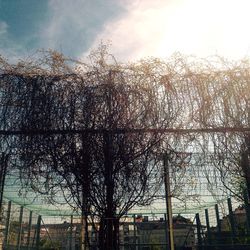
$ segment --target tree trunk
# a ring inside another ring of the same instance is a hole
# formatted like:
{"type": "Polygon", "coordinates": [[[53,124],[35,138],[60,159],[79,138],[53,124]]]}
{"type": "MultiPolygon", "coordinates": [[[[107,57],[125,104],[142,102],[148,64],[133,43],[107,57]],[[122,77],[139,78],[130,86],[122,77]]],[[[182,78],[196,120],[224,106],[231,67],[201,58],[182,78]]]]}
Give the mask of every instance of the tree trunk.
{"type": "Polygon", "coordinates": [[[85,227],[86,229],[85,225],[86,221],[84,217],[84,215],[82,212],[81,223],[81,248],[79,249],[84,250],[86,250],[85,245],[85,227]]]}
{"type": "Polygon", "coordinates": [[[90,245],[89,239],[88,228],[89,203],[90,183],[90,178],[89,180],[91,165],[91,158],[89,150],[90,147],[88,143],[91,139],[92,138],[88,135],[83,133],[82,136],[82,148],[80,153],[80,157],[81,175],[82,195],[82,205],[81,203],[82,209],[82,249],[84,250],[88,250],[90,245]]]}
{"type": "Polygon", "coordinates": [[[104,245],[105,247],[104,231],[105,233],[104,220],[102,217],[100,220],[100,224],[98,236],[98,242],[99,248],[100,250],[104,250],[105,249],[104,245]]]}
{"type": "Polygon", "coordinates": [[[104,183],[105,181],[106,201],[106,207],[104,215],[105,216],[104,220],[104,224],[106,229],[104,233],[105,244],[106,250],[117,249],[113,247],[114,229],[113,224],[115,217],[114,195],[114,187],[113,166],[113,157],[112,153],[113,141],[112,135],[109,133],[105,133],[104,136],[104,162],[105,174],[105,178],[104,183]]]}
{"type": "Polygon", "coordinates": [[[114,249],[118,249],[117,250],[119,249],[119,218],[115,218],[114,221],[114,230],[113,243],[114,249]]]}
{"type": "Polygon", "coordinates": [[[84,250],[88,250],[90,245],[89,239],[88,228],[88,220],[87,213],[86,211],[82,211],[81,224],[81,249],[84,250]]]}
{"type": "MultiPolygon", "coordinates": [[[[114,180],[114,159],[113,150],[114,144],[113,146],[114,141],[113,134],[108,131],[103,134],[103,144],[104,166],[104,174],[105,198],[106,208],[105,206],[104,218],[102,218],[103,224],[100,228],[100,234],[102,242],[100,242],[101,246],[103,250],[118,250],[117,237],[117,226],[115,226],[116,222],[115,223],[116,217],[116,208],[114,202],[114,189],[115,185],[114,180]]],[[[113,126],[112,103],[112,93],[111,89],[112,77],[112,73],[110,70],[109,75],[107,89],[107,100],[108,121],[107,119],[108,124],[108,128],[111,128],[113,126]]]]}
{"type": "Polygon", "coordinates": [[[100,222],[99,235],[99,249],[102,250],[119,250],[119,219],[114,216],[111,218],[102,218],[100,222]]]}

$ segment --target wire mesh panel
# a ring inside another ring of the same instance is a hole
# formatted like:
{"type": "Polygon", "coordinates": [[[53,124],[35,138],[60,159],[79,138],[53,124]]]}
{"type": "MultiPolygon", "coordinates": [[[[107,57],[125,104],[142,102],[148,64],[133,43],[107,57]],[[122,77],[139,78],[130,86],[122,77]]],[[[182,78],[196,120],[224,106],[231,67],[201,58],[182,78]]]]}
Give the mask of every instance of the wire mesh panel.
{"type": "Polygon", "coordinates": [[[21,230],[20,217],[21,208],[19,205],[13,204],[12,204],[10,216],[9,226],[9,230],[6,241],[8,248],[16,248],[19,246],[20,242],[20,235],[22,228],[21,230]]]}
{"type": "MultiPolygon", "coordinates": [[[[86,227],[83,227],[81,216],[40,216],[36,214],[24,207],[5,200],[3,204],[1,224],[1,243],[2,249],[49,249],[76,250],[81,249],[81,245],[87,244],[90,250],[95,250],[99,249],[99,235],[100,222],[97,220],[88,220],[89,224],[86,231],[86,227]]],[[[246,222],[246,214],[244,206],[237,206],[233,199],[233,215],[230,219],[230,212],[232,213],[229,202],[225,201],[201,211],[197,214],[174,214],[173,219],[173,228],[175,249],[179,250],[198,249],[208,250],[209,249],[250,249],[250,236],[246,222]],[[232,217],[236,223],[232,224],[232,217]],[[236,229],[233,233],[233,225],[236,229]]],[[[119,249],[124,250],[163,250],[168,249],[168,228],[165,214],[161,213],[138,214],[129,214],[121,218],[119,222],[119,249]]],[[[114,229],[115,223],[116,222],[108,219],[114,229]]]]}
{"type": "Polygon", "coordinates": [[[2,249],[4,244],[6,229],[7,218],[8,210],[8,202],[5,200],[3,200],[2,203],[2,210],[0,216],[0,249],[2,249]]]}
{"type": "Polygon", "coordinates": [[[9,201],[6,206],[6,201],[4,201],[2,220],[1,227],[1,249],[36,249],[40,241],[38,235],[40,235],[39,231],[37,227],[37,221],[38,215],[34,214],[27,209],[17,204],[15,204],[9,201]]]}
{"type": "Polygon", "coordinates": [[[244,206],[239,206],[232,209],[231,202],[232,202],[230,198],[228,198],[227,202],[220,203],[219,205],[217,204],[213,207],[211,207],[199,213],[200,224],[200,228],[198,228],[198,221],[196,220],[197,247],[199,249],[236,249],[250,249],[248,227],[247,225],[246,214],[244,206]],[[199,243],[198,237],[198,233],[201,238],[199,243]]]}
{"type": "Polygon", "coordinates": [[[74,227],[73,229],[73,224],[71,224],[71,218],[69,217],[64,218],[51,216],[52,217],[43,217],[41,227],[41,246],[42,248],[63,249],[72,249],[73,241],[76,246],[76,242],[75,237],[76,231],[74,227]]]}

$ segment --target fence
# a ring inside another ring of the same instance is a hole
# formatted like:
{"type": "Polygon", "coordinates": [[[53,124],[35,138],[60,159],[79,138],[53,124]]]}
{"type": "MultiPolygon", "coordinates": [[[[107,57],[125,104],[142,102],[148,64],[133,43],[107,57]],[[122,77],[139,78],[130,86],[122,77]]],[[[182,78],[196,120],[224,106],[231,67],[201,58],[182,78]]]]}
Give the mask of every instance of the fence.
{"type": "MultiPolygon", "coordinates": [[[[43,216],[36,214],[29,210],[10,201],[4,201],[1,222],[1,241],[2,249],[31,249],[65,249],[76,250],[81,249],[81,219],[77,216],[68,216],[63,218],[56,216],[43,216]]],[[[133,249],[138,250],[155,249],[167,249],[166,228],[166,218],[165,214],[151,215],[134,215],[125,216],[121,219],[119,229],[120,249],[126,250],[133,249]]],[[[191,241],[186,236],[188,233],[194,244],[194,227],[190,220],[190,223],[175,229],[177,233],[176,241],[186,243],[191,241]]],[[[98,222],[89,226],[88,230],[90,249],[98,249],[98,222]]]]}
{"type": "Polygon", "coordinates": [[[4,202],[3,207],[1,219],[1,241],[2,249],[37,249],[40,243],[40,232],[41,216],[35,214],[21,206],[17,205],[10,201],[6,202],[8,203],[4,202]]]}
{"type": "Polygon", "coordinates": [[[245,204],[237,207],[238,208],[233,208],[231,198],[227,198],[227,206],[226,210],[223,216],[223,211],[219,207],[217,203],[214,208],[206,209],[203,214],[196,213],[197,242],[197,249],[202,250],[209,250],[232,249],[237,250],[246,249],[250,249],[250,222],[249,217],[250,207],[247,199],[245,199],[245,204]],[[211,227],[210,222],[211,218],[216,221],[215,226],[211,227]]]}
{"type": "MultiPolygon", "coordinates": [[[[207,208],[203,211],[194,215],[191,214],[185,217],[180,215],[173,216],[175,250],[193,249],[201,250],[240,249],[250,249],[250,236],[249,205],[247,200],[244,205],[237,208],[233,207],[231,199],[229,197],[225,203],[216,204],[214,207],[207,208]]],[[[62,217],[54,216],[42,216],[12,202],[4,200],[1,217],[0,238],[1,249],[18,250],[22,249],[73,250],[77,250],[81,249],[81,219],[77,216],[68,216],[62,217]]],[[[121,250],[162,250],[169,249],[167,243],[167,223],[165,214],[130,214],[120,219],[119,234],[120,241],[119,244],[121,250]]],[[[98,223],[96,222],[89,225],[88,230],[90,250],[98,250],[98,223]]]]}

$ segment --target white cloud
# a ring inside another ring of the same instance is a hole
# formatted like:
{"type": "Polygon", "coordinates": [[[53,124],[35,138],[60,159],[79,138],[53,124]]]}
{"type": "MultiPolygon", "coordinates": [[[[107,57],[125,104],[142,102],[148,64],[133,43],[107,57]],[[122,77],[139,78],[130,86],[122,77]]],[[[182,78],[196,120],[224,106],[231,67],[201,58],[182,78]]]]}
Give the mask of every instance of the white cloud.
{"type": "Polygon", "coordinates": [[[2,21],[0,21],[0,35],[2,36],[6,34],[7,34],[7,32],[8,26],[6,22],[2,21]]]}
{"type": "MultiPolygon", "coordinates": [[[[60,44],[63,46],[64,43],[63,38],[67,39],[65,27],[70,24],[76,31],[81,28],[79,27],[85,28],[84,15],[85,5],[84,7],[85,1],[77,0],[72,1],[60,0],[50,0],[48,8],[51,14],[50,19],[47,24],[42,31],[42,36],[41,34],[43,46],[49,48],[55,48],[60,44]]],[[[74,44],[71,45],[74,46],[74,44]]]]}
{"type": "Polygon", "coordinates": [[[174,0],[167,1],[163,0],[146,0],[140,1],[128,0],[124,0],[123,3],[127,8],[127,12],[118,18],[105,24],[103,31],[97,36],[92,48],[97,47],[101,40],[106,41],[111,40],[112,44],[112,51],[118,59],[128,60],[135,59],[146,56],[166,57],[177,51],[186,54],[192,54],[200,56],[205,56],[212,55],[217,53],[224,56],[233,58],[242,57],[249,53],[250,43],[250,34],[248,31],[248,26],[250,22],[250,16],[248,12],[250,8],[250,2],[247,0],[174,0]]]}
{"type": "Polygon", "coordinates": [[[78,56],[89,47],[97,32],[102,29],[105,22],[114,15],[120,12],[119,6],[116,0],[76,0],[72,1],[66,0],[49,0],[48,11],[49,15],[49,19],[41,32],[41,36],[42,40],[40,46],[46,48],[50,48],[60,50],[64,53],[75,56],[78,56]]]}

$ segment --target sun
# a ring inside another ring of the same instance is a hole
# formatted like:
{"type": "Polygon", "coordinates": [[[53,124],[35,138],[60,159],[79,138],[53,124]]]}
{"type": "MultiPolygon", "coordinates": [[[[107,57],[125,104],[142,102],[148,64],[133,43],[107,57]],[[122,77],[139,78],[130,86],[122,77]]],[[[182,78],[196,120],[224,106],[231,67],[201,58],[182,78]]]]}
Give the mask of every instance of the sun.
{"type": "Polygon", "coordinates": [[[104,25],[103,31],[97,36],[92,48],[95,48],[102,41],[112,41],[112,53],[122,60],[134,60],[149,56],[166,58],[177,52],[187,55],[194,55],[200,57],[212,56],[216,54],[227,58],[238,59],[250,55],[250,34],[249,30],[250,18],[249,12],[250,6],[250,0],[149,0],[137,1],[127,0],[130,4],[128,5],[126,13],[104,25]]]}
{"type": "Polygon", "coordinates": [[[162,20],[158,20],[158,23],[165,23],[161,41],[156,49],[156,54],[161,55],[168,55],[174,51],[178,51],[185,54],[192,54],[200,56],[207,56],[217,54],[228,57],[243,57],[250,53],[250,33],[248,32],[250,21],[250,15],[247,13],[250,8],[250,1],[244,0],[192,0],[186,1],[175,1],[176,3],[170,12],[162,20]]]}

